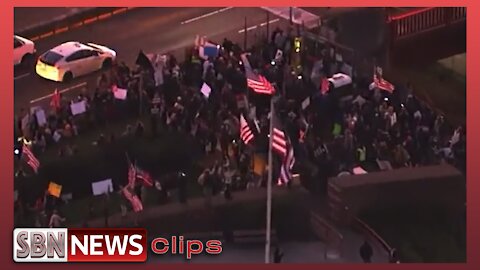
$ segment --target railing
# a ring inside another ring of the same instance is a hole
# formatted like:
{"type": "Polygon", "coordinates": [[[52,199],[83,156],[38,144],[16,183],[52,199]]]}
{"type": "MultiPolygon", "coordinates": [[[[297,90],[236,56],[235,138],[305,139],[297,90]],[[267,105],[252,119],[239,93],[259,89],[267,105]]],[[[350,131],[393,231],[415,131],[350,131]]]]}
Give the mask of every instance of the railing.
{"type": "Polygon", "coordinates": [[[389,256],[391,261],[394,253],[394,249],[379,235],[369,226],[364,222],[358,218],[355,218],[352,224],[355,229],[358,230],[370,240],[369,242],[377,243],[375,244],[380,248],[389,256]]]}
{"type": "Polygon", "coordinates": [[[395,40],[427,31],[428,31],[443,27],[456,22],[462,21],[466,19],[466,7],[452,7],[450,8],[425,8],[409,12],[399,15],[389,17],[388,22],[391,28],[392,39],[395,40]]]}
{"type": "Polygon", "coordinates": [[[310,221],[312,228],[312,230],[316,235],[318,237],[325,241],[326,247],[324,257],[328,260],[339,260],[342,256],[342,251],[343,235],[339,232],[330,224],[324,219],[315,213],[311,212],[311,216],[310,221]]]}

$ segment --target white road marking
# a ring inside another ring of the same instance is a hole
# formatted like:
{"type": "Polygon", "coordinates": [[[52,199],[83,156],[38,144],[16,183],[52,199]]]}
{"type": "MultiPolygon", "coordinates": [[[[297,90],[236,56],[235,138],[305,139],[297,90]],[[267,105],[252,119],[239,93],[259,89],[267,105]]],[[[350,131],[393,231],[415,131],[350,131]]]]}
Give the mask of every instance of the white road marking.
{"type": "MultiPolygon", "coordinates": [[[[265,22],[260,24],[261,25],[255,25],[248,28],[247,27],[247,32],[255,29],[258,27],[262,27],[267,25],[267,23],[272,24],[279,21],[280,19],[277,18],[277,19],[270,20],[269,22],[265,22]]],[[[239,33],[244,33],[245,31],[245,29],[242,29],[237,32],[239,33]]]]}
{"type": "MultiPolygon", "coordinates": [[[[60,89],[59,93],[64,93],[80,87],[86,86],[87,84],[88,83],[84,82],[69,87],[61,90],[60,89]]],[[[54,89],[52,92],[52,94],[50,94],[34,99],[30,101],[30,104],[32,104],[51,97],[53,96],[54,89]]]]}
{"type": "Polygon", "coordinates": [[[215,15],[220,13],[231,9],[235,7],[228,7],[208,13],[191,19],[181,22],[182,26],[184,24],[186,24],[202,19],[215,15]]]}
{"type": "Polygon", "coordinates": [[[26,73],[24,74],[19,75],[15,77],[14,76],[14,80],[20,79],[26,77],[30,75],[30,73],[26,73]]]}

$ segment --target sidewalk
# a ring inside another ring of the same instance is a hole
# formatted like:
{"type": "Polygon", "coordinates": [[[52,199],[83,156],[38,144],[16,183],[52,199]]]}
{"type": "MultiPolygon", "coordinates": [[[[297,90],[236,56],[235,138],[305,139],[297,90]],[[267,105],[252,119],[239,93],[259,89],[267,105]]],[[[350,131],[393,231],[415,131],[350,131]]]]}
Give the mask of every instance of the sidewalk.
{"type": "Polygon", "coordinates": [[[84,11],[93,8],[85,7],[80,8],[70,7],[15,7],[14,10],[14,32],[17,33],[33,27],[45,24],[62,19],[82,11],[84,11]]]}

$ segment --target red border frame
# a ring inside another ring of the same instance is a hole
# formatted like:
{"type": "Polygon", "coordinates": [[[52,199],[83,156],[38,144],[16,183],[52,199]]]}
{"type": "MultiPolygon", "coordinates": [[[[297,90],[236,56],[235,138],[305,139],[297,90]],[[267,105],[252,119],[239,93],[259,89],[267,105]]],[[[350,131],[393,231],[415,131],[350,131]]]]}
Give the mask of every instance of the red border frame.
{"type": "MultiPolygon", "coordinates": [[[[265,0],[261,3],[267,6],[317,6],[321,4],[328,6],[348,7],[355,6],[401,6],[405,7],[452,6],[467,6],[468,19],[467,24],[467,68],[467,120],[468,124],[467,181],[468,216],[467,225],[468,234],[467,249],[467,264],[436,264],[362,265],[340,264],[300,265],[294,267],[306,269],[351,269],[351,267],[362,269],[392,269],[413,268],[439,270],[446,269],[478,269],[480,259],[478,255],[479,239],[479,218],[473,214],[479,212],[479,196],[475,196],[478,186],[479,171],[474,169],[475,160],[474,156],[480,149],[476,139],[480,136],[478,123],[474,124],[475,118],[472,116],[480,112],[477,103],[480,98],[478,87],[480,83],[480,76],[478,76],[480,54],[479,47],[480,41],[478,28],[480,24],[479,1],[475,0],[462,1],[448,0],[420,0],[416,1],[408,0],[383,1],[367,0],[338,0],[327,3],[321,3],[316,0],[288,1],[281,0],[265,0]]],[[[0,16],[2,20],[0,48],[0,54],[7,64],[0,66],[0,76],[2,84],[0,112],[1,117],[0,156],[3,165],[0,171],[2,182],[2,188],[5,192],[0,197],[1,212],[5,217],[1,225],[2,229],[0,235],[3,243],[1,261],[2,269],[24,269],[39,268],[52,270],[66,268],[61,264],[14,264],[12,258],[13,204],[13,155],[11,155],[13,130],[13,100],[14,96],[13,77],[13,68],[9,65],[11,61],[11,37],[13,33],[13,7],[28,6],[157,6],[227,6],[229,2],[216,0],[192,1],[178,1],[166,3],[153,0],[128,0],[119,2],[118,0],[78,0],[74,1],[48,0],[39,1],[35,0],[18,0],[14,1],[0,1],[0,16]]],[[[112,269],[159,269],[158,265],[134,264],[105,264],[101,266],[104,270],[112,269]]],[[[196,269],[225,269],[223,265],[190,265],[176,264],[159,266],[169,269],[185,269],[186,267],[196,269]]],[[[291,269],[290,265],[228,265],[232,269],[244,269],[245,267],[291,269]]],[[[251,0],[246,0],[234,3],[238,6],[256,6],[259,2],[251,0]]],[[[90,269],[94,264],[76,264],[75,269],[90,269]]]]}

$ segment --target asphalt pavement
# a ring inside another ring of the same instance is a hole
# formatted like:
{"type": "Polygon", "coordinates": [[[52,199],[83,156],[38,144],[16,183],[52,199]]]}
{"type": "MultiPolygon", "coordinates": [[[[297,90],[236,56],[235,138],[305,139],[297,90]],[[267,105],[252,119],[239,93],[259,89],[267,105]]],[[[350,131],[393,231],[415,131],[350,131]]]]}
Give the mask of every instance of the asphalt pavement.
{"type": "MultiPolygon", "coordinates": [[[[245,8],[220,7],[216,8],[139,8],[103,21],[84,26],[76,29],[40,40],[36,42],[37,51],[40,54],[57,45],[67,41],[93,42],[110,47],[118,52],[118,61],[124,61],[129,65],[133,65],[140,49],[147,53],[163,53],[172,52],[180,59],[184,57],[184,48],[193,44],[196,34],[205,35],[209,39],[220,42],[226,37],[243,44],[244,36],[245,18],[247,18],[247,41],[250,45],[261,35],[266,33],[266,12],[259,8],[245,8]]],[[[16,68],[14,82],[15,100],[15,113],[21,108],[26,108],[30,106],[47,106],[50,96],[56,88],[68,97],[73,97],[85,88],[89,92],[93,91],[99,74],[93,74],[73,80],[70,84],[51,82],[38,77],[33,70],[24,70],[16,68]]],[[[284,26],[288,24],[287,20],[270,15],[270,31],[277,26],[284,26]]]]}
{"type": "Polygon", "coordinates": [[[14,7],[14,32],[16,33],[29,28],[43,24],[56,19],[60,19],[80,11],[86,10],[92,8],[85,7],[79,8],[81,7],[14,7]]]}

